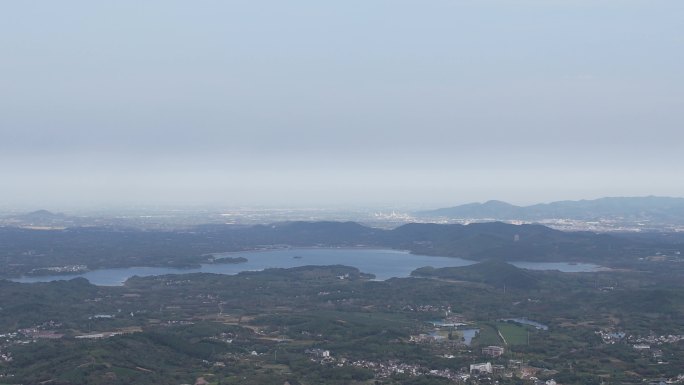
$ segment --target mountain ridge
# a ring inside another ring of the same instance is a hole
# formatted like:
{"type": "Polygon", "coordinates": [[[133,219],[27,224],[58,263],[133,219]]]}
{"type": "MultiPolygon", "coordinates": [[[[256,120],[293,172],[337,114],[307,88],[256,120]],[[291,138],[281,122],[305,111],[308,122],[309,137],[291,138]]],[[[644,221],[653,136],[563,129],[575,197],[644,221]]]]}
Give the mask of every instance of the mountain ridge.
{"type": "Polygon", "coordinates": [[[456,206],[423,211],[415,213],[418,217],[444,217],[454,219],[483,219],[506,220],[539,220],[556,218],[582,220],[619,219],[637,221],[651,221],[665,223],[684,224],[684,198],[674,197],[645,196],[641,197],[606,197],[588,200],[568,200],[522,206],[513,205],[505,202],[493,200],[482,203],[472,203],[456,206]]]}

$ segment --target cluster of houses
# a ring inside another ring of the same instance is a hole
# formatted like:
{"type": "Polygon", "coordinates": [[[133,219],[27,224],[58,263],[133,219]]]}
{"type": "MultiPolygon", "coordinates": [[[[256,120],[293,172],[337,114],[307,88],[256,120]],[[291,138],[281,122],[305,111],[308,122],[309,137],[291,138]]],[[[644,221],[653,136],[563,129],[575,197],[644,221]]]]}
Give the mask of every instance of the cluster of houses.
{"type": "Polygon", "coordinates": [[[305,350],[305,354],[313,356],[315,358],[325,358],[330,357],[330,352],[329,350],[325,350],[318,348],[311,348],[313,349],[309,349],[305,350]]]}
{"type": "MultiPolygon", "coordinates": [[[[520,360],[509,360],[508,365],[499,365],[489,362],[475,363],[457,371],[449,369],[435,370],[420,365],[403,363],[393,360],[381,362],[366,360],[349,360],[345,358],[335,358],[330,351],[318,348],[305,349],[305,354],[309,355],[312,361],[317,362],[322,365],[338,366],[339,367],[350,366],[372,370],[377,378],[387,378],[393,375],[401,374],[412,376],[420,376],[427,375],[445,378],[458,382],[464,382],[470,379],[482,383],[497,377],[503,377],[512,378],[515,373],[518,377],[533,381],[534,385],[557,385],[554,380],[541,381],[534,377],[541,369],[525,366],[520,360]]],[[[504,347],[494,346],[482,347],[483,355],[487,355],[495,358],[504,355],[504,347]]]]}
{"type": "Polygon", "coordinates": [[[428,305],[406,305],[400,309],[404,311],[419,312],[450,312],[451,307],[428,305]]]}
{"type": "Polygon", "coordinates": [[[653,350],[650,344],[638,343],[640,344],[634,344],[632,345],[633,349],[634,349],[640,352],[645,355],[649,355],[649,353],[652,357],[660,362],[663,356],[663,351],[660,349],[653,348],[653,350]]]}
{"type": "Polygon", "coordinates": [[[343,357],[339,358],[332,357],[331,351],[317,348],[305,349],[305,354],[311,356],[311,360],[322,365],[334,365],[339,367],[350,366],[372,370],[377,378],[386,378],[398,374],[403,374],[411,376],[429,375],[446,378],[456,381],[463,381],[469,378],[469,374],[462,372],[456,372],[448,369],[438,370],[431,370],[426,367],[414,364],[403,363],[392,360],[385,362],[379,362],[367,360],[349,360],[343,357]]]}
{"type": "Polygon", "coordinates": [[[56,333],[55,331],[49,330],[43,330],[35,328],[28,328],[26,329],[20,329],[18,332],[27,338],[32,340],[41,339],[59,339],[65,335],[61,333],[56,333]]]}
{"type": "MultiPolygon", "coordinates": [[[[331,355],[330,351],[317,348],[314,348],[305,350],[305,354],[310,355],[312,361],[317,362],[323,365],[330,365],[335,364],[336,360],[331,355]]],[[[341,363],[344,364],[345,359],[341,359],[341,363]]],[[[339,367],[343,365],[338,364],[339,367]]]]}
{"type": "Polygon", "coordinates": [[[213,340],[215,340],[223,342],[228,344],[232,344],[235,338],[236,339],[237,338],[237,334],[231,333],[227,333],[223,332],[216,336],[212,337],[213,340]]]}
{"type": "Polygon", "coordinates": [[[378,378],[386,378],[398,374],[403,374],[411,376],[417,376],[428,375],[445,378],[455,381],[466,381],[470,376],[466,373],[453,371],[449,369],[435,370],[431,370],[426,367],[414,364],[401,363],[396,361],[378,362],[362,360],[356,361],[347,361],[340,366],[346,365],[369,369],[373,371],[378,378]]]}
{"type": "MultiPolygon", "coordinates": [[[[491,383],[497,378],[511,378],[516,377],[530,381],[535,385],[557,385],[556,381],[552,379],[548,380],[541,380],[536,376],[548,377],[557,372],[524,365],[523,361],[517,360],[509,360],[506,365],[493,364],[490,362],[474,363],[469,366],[469,374],[472,379],[477,379],[479,383],[491,383]]],[[[502,352],[496,349],[487,349],[491,346],[483,349],[496,352],[495,354],[502,352]]]]}
{"type": "Polygon", "coordinates": [[[684,335],[673,335],[661,335],[659,336],[655,335],[651,335],[644,337],[631,335],[627,337],[627,341],[631,343],[641,344],[656,345],[671,344],[679,342],[684,340],[684,335]]]}
{"type": "Polygon", "coordinates": [[[595,332],[601,339],[603,343],[608,344],[614,344],[621,341],[626,337],[626,333],[621,331],[603,330],[599,330],[595,332]]]}
{"type": "Polygon", "coordinates": [[[37,274],[45,272],[54,273],[79,273],[83,272],[88,271],[88,265],[64,265],[66,266],[47,267],[32,269],[28,274],[37,274]]]}
{"type": "Polygon", "coordinates": [[[684,340],[684,335],[658,335],[652,334],[646,337],[634,335],[628,335],[622,331],[600,330],[595,332],[602,340],[606,344],[615,344],[624,341],[630,343],[635,350],[645,351],[651,349],[653,345],[673,344],[684,340]]]}
{"type": "MultiPolygon", "coordinates": [[[[55,332],[55,331],[45,329],[48,327],[62,326],[60,324],[50,321],[40,325],[39,325],[28,328],[19,329],[14,332],[4,333],[0,334],[0,348],[16,344],[27,344],[35,341],[39,339],[59,339],[64,337],[64,334],[55,332]]],[[[0,356],[0,360],[7,361],[4,356],[0,356]]]]}

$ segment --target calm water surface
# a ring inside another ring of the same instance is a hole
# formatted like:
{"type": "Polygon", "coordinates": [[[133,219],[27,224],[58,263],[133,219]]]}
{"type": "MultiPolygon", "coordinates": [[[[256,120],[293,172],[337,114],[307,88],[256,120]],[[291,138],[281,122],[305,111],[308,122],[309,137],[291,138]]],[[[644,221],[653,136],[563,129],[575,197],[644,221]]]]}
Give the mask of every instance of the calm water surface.
{"type": "Polygon", "coordinates": [[[465,344],[469,346],[471,345],[472,341],[473,338],[479,333],[480,329],[474,329],[470,328],[472,329],[463,329],[459,331],[463,334],[465,344]]]}
{"type": "MultiPolygon", "coordinates": [[[[404,251],[381,249],[344,248],[303,248],[299,249],[283,249],[217,254],[216,257],[245,257],[248,262],[236,264],[205,264],[198,268],[137,267],[102,269],[71,275],[50,275],[35,277],[24,277],[14,280],[18,282],[45,282],[57,280],[66,280],[82,276],[95,285],[108,286],[122,285],[131,276],[149,276],[203,272],[232,275],[245,271],[258,271],[270,268],[287,268],[311,265],[344,265],[356,267],[362,272],[374,274],[378,280],[385,280],[394,277],[408,277],[412,271],[420,267],[427,266],[438,268],[467,266],[477,262],[459,258],[417,255],[404,251]]],[[[538,270],[556,270],[572,272],[599,271],[601,266],[585,264],[524,262],[511,263],[522,268],[538,270]]]]}
{"type": "Polygon", "coordinates": [[[531,320],[524,318],[509,318],[505,319],[502,319],[502,321],[510,321],[521,324],[528,325],[535,327],[536,329],[543,330],[548,330],[548,326],[544,324],[531,320]]]}
{"type": "MultiPolygon", "coordinates": [[[[466,328],[464,329],[457,329],[453,331],[456,333],[462,335],[465,345],[470,346],[474,337],[478,334],[480,329],[474,328],[466,328]]],[[[438,340],[446,339],[445,334],[449,333],[442,330],[435,330],[427,334],[438,340]]]]}

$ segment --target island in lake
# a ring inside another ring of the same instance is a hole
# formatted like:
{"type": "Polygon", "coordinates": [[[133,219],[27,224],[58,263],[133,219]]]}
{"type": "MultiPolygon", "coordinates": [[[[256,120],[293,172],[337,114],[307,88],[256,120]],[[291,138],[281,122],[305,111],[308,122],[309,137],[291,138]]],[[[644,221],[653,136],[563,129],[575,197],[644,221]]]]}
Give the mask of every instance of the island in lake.
{"type": "Polygon", "coordinates": [[[215,258],[210,260],[210,263],[215,264],[234,264],[245,263],[249,260],[248,259],[243,257],[223,257],[219,258],[215,258]]]}

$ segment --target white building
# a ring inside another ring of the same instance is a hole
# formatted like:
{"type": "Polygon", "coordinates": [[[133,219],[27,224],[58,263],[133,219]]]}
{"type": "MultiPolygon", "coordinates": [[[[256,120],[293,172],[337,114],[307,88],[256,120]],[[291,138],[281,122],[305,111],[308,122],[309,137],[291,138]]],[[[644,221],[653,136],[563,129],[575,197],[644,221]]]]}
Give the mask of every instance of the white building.
{"type": "Polygon", "coordinates": [[[491,374],[493,372],[491,362],[486,362],[488,363],[483,363],[471,364],[470,367],[470,373],[476,372],[477,373],[487,373],[491,374]]]}
{"type": "Polygon", "coordinates": [[[482,353],[483,355],[487,355],[493,357],[498,357],[504,354],[504,349],[503,347],[495,346],[488,346],[483,348],[482,349],[482,353]]]}

